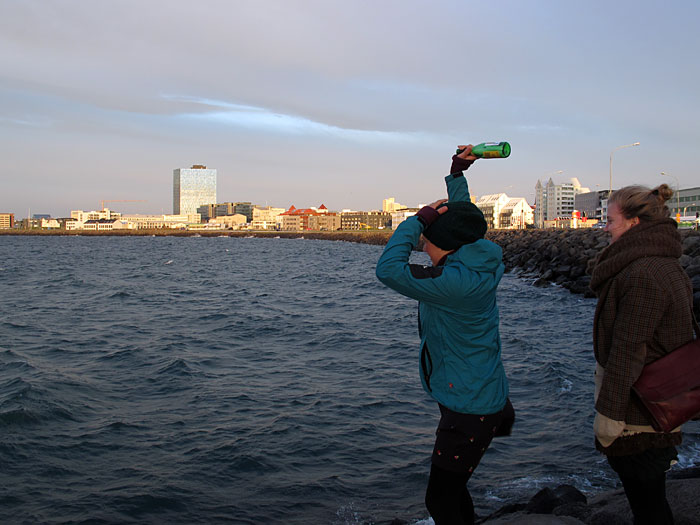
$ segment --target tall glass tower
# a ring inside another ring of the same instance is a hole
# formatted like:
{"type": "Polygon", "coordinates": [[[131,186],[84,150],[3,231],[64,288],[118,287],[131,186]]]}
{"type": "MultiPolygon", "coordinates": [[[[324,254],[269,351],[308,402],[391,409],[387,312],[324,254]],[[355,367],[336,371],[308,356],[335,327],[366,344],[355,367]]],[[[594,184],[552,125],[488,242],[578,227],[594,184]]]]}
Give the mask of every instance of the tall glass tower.
{"type": "Polygon", "coordinates": [[[217,169],[208,169],[202,165],[194,165],[189,169],[175,169],[173,172],[173,214],[178,215],[196,214],[199,206],[216,203],[216,193],[217,173],[217,169]]]}

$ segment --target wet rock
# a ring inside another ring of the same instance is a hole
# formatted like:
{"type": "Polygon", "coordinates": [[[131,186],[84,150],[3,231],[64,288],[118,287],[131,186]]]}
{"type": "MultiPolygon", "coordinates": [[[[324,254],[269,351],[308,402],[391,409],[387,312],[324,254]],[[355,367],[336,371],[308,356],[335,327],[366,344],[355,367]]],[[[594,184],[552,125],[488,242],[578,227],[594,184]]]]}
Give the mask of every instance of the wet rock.
{"type": "MultiPolygon", "coordinates": [[[[693,261],[690,265],[685,268],[686,272],[691,279],[696,276],[700,274],[700,264],[695,263],[693,259],[690,259],[693,261]]],[[[683,256],[686,257],[688,256],[683,256]]]]}
{"type": "Polygon", "coordinates": [[[528,513],[545,514],[551,513],[557,505],[557,499],[552,489],[545,488],[536,493],[527,504],[525,509],[528,513]]]}
{"type": "Polygon", "coordinates": [[[561,265],[563,266],[559,266],[555,269],[555,273],[561,276],[565,276],[568,277],[572,269],[570,265],[561,265]]]}
{"type": "MultiPolygon", "coordinates": [[[[518,503],[505,506],[477,523],[492,525],[508,524],[513,525],[583,523],[589,525],[632,525],[632,516],[628,501],[622,489],[612,490],[596,495],[589,499],[574,487],[566,484],[553,489],[549,488],[543,489],[533,496],[527,504],[518,503]]],[[[697,496],[700,492],[700,467],[682,470],[672,470],[666,485],[667,498],[672,509],[676,525],[700,525],[700,500],[697,496]]]]}
{"type": "Polygon", "coordinates": [[[694,291],[700,291],[700,274],[696,275],[691,278],[691,283],[694,291]]]}
{"type": "Polygon", "coordinates": [[[575,504],[587,504],[587,497],[572,485],[562,485],[552,489],[546,488],[539,491],[527,504],[524,510],[531,513],[542,514],[549,514],[559,507],[575,504]]]}
{"type": "Polygon", "coordinates": [[[690,254],[700,248],[700,235],[688,235],[683,241],[683,254],[690,254]]]}

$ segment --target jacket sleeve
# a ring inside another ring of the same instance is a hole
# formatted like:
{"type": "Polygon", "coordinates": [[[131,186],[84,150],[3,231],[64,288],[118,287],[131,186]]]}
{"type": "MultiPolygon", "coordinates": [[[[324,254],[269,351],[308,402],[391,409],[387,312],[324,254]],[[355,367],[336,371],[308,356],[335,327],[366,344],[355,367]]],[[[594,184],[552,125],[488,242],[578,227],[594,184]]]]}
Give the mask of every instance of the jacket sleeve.
{"type": "Polygon", "coordinates": [[[467,181],[462,172],[456,172],[445,177],[445,181],[447,186],[448,202],[470,202],[470,195],[467,181]]]}
{"type": "Polygon", "coordinates": [[[424,227],[417,217],[413,216],[401,223],[389,240],[376,266],[376,276],[383,284],[405,296],[421,301],[446,305],[453,303],[455,297],[463,296],[465,288],[469,288],[469,281],[465,282],[456,269],[437,267],[427,268],[423,271],[417,271],[420,266],[409,264],[409,260],[412,250],[417,244],[424,227]]]}
{"type": "Polygon", "coordinates": [[[663,316],[668,299],[667,295],[654,277],[647,274],[636,273],[627,277],[623,287],[623,292],[618,302],[613,331],[613,337],[600,391],[596,404],[596,410],[602,415],[615,421],[625,421],[626,410],[631,398],[631,387],[640,375],[645,364],[647,352],[647,343],[653,339],[654,333],[663,316]]]}

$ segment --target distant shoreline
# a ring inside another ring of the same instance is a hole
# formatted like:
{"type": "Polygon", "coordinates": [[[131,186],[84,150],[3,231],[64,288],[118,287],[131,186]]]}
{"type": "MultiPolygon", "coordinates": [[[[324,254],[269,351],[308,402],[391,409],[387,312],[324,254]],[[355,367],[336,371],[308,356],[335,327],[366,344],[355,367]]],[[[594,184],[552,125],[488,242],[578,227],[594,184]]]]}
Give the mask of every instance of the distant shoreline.
{"type": "Polygon", "coordinates": [[[26,230],[9,229],[0,231],[0,235],[19,236],[71,236],[94,237],[226,237],[244,238],[249,237],[294,239],[298,238],[343,241],[377,245],[384,245],[392,234],[393,230],[375,231],[273,231],[268,230],[250,231],[233,231],[229,230],[211,231],[157,229],[131,230],[93,231],[77,230],[73,231],[61,230],[26,230]]]}

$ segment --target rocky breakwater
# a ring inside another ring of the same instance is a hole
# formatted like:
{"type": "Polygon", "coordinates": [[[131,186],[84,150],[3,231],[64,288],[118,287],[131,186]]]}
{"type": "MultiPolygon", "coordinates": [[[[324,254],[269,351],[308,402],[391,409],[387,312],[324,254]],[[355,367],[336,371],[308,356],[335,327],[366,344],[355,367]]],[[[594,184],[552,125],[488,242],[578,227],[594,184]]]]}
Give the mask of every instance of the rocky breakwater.
{"type": "MultiPolygon", "coordinates": [[[[599,229],[551,230],[536,229],[532,230],[492,230],[487,233],[487,238],[502,247],[504,263],[507,271],[513,271],[525,278],[532,278],[534,286],[560,285],[574,293],[594,297],[589,287],[591,277],[587,273],[587,266],[609,243],[609,235],[599,229]]],[[[700,232],[692,230],[680,230],[683,246],[683,254],[679,261],[690,277],[693,286],[695,314],[700,318],[700,232]]]]}
{"type": "MultiPolygon", "coordinates": [[[[489,516],[477,519],[476,523],[488,525],[582,525],[632,525],[633,519],[629,504],[622,488],[609,491],[588,497],[571,485],[561,485],[556,487],[542,489],[527,502],[513,503],[505,506],[489,516]]],[[[697,496],[700,491],[700,468],[694,467],[683,470],[671,470],[667,476],[666,492],[668,500],[673,512],[676,525],[700,525],[700,500],[697,496]]]]}

